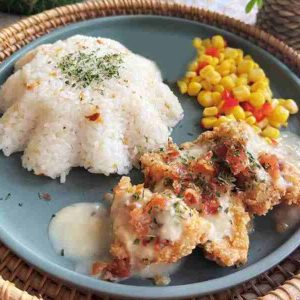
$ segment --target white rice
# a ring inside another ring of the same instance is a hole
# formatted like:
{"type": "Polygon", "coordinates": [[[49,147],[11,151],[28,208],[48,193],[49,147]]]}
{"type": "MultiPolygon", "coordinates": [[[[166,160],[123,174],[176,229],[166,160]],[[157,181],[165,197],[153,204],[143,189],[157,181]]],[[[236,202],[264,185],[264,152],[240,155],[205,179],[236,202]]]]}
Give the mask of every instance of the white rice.
{"type": "Polygon", "coordinates": [[[176,97],[162,81],[161,75],[156,65],[151,61],[133,53],[117,42],[109,39],[88,37],[77,35],[63,41],[59,41],[53,44],[39,46],[16,63],[16,72],[6,80],[0,91],[0,112],[5,113],[0,120],[0,148],[6,156],[18,151],[24,151],[22,159],[23,166],[38,175],[42,174],[52,178],[61,177],[62,182],[72,167],[81,166],[94,173],[101,173],[108,175],[112,173],[127,174],[141,153],[161,147],[166,144],[171,129],[183,117],[183,111],[176,97]],[[84,88],[67,86],[65,76],[57,65],[66,54],[79,51],[89,53],[95,50],[97,56],[101,57],[107,54],[121,54],[123,62],[120,66],[118,78],[111,78],[84,88]],[[85,117],[99,111],[103,122],[92,122],[85,117]]]}

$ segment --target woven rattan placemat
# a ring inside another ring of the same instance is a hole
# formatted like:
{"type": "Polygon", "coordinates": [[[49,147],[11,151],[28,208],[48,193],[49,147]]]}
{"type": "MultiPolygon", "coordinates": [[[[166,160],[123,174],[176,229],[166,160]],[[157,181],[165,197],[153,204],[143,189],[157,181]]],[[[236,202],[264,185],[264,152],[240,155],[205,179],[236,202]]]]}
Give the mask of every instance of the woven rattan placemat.
{"type": "MultiPolygon", "coordinates": [[[[67,24],[89,19],[113,15],[140,14],[164,15],[180,17],[216,26],[227,30],[247,39],[265,49],[289,66],[296,74],[300,75],[300,54],[267,33],[257,28],[225,16],[200,9],[170,2],[142,0],[102,0],[88,2],[56,8],[22,20],[0,31],[0,62],[22,47],[38,37],[43,35],[56,28],[67,24]]],[[[0,243],[0,300],[25,300],[41,298],[46,299],[61,299],[66,300],[75,299],[90,300],[107,299],[68,285],[37,270],[12,253],[6,246],[0,243]]],[[[215,295],[210,295],[196,299],[219,300],[234,299],[293,300],[300,300],[300,248],[283,262],[260,276],[239,286],[215,295]]]]}

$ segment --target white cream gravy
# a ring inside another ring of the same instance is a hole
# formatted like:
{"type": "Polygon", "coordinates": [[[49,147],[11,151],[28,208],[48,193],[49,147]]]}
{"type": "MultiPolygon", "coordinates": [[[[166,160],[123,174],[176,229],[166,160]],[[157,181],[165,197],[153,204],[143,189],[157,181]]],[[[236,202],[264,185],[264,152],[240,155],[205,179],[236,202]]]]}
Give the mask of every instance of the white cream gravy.
{"type": "Polygon", "coordinates": [[[109,258],[109,250],[111,242],[111,221],[107,209],[102,205],[98,203],[77,203],[62,209],[53,217],[49,226],[49,238],[56,252],[60,255],[64,256],[75,263],[75,268],[78,272],[89,273],[91,264],[95,259],[108,260],[109,258]]]}

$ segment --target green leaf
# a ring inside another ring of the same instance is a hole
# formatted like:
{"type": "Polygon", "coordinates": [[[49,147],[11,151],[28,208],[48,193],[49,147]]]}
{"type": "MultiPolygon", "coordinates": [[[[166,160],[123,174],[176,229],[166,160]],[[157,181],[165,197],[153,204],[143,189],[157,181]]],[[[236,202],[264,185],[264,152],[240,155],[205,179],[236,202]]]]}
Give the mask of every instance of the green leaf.
{"type": "Polygon", "coordinates": [[[248,13],[253,9],[253,8],[255,4],[259,1],[261,0],[252,0],[250,1],[249,1],[247,5],[245,10],[247,14],[248,13]]]}
{"type": "Polygon", "coordinates": [[[262,8],[263,4],[263,0],[257,0],[257,5],[259,9],[262,8]]]}

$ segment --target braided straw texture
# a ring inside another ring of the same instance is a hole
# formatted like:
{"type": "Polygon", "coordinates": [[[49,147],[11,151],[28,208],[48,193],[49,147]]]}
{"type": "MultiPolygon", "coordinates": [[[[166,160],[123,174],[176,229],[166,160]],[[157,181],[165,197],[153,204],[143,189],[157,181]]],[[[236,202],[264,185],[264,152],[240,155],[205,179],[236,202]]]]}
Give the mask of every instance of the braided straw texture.
{"type": "MultiPolygon", "coordinates": [[[[257,28],[225,16],[197,8],[171,2],[148,0],[102,0],[100,1],[92,1],[56,8],[22,20],[7,28],[0,30],[0,62],[25,45],[56,28],[79,21],[100,17],[115,15],[142,14],[150,14],[172,16],[193,20],[223,28],[249,40],[263,48],[277,57],[290,67],[300,76],[300,54],[282,42],[265,32],[257,28]]],[[[58,299],[69,300],[73,299],[86,300],[102,300],[106,299],[68,285],[37,270],[12,253],[7,247],[0,243],[0,300],[34,300],[38,299],[30,294],[46,300],[58,299]]],[[[260,299],[265,300],[300,300],[300,247],[296,252],[279,265],[253,280],[218,294],[199,298],[196,300],[227,300],[231,299],[242,300],[260,299]]]]}
{"type": "Polygon", "coordinates": [[[257,18],[257,25],[261,28],[272,34],[292,47],[300,52],[300,0],[264,0],[264,4],[262,8],[259,12],[257,18]]]}

